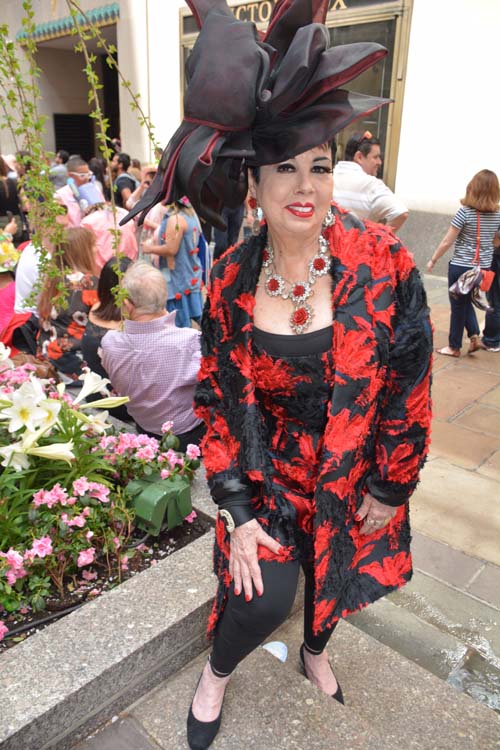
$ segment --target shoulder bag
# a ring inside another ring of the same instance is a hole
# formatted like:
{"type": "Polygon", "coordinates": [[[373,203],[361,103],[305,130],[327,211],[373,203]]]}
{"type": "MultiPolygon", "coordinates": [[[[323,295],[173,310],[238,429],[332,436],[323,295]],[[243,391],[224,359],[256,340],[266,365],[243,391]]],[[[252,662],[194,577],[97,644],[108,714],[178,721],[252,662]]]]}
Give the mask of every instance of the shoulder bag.
{"type": "Polygon", "coordinates": [[[466,271],[450,286],[449,291],[451,295],[455,296],[468,294],[477,288],[485,292],[489,290],[493,281],[495,275],[493,271],[481,269],[480,264],[480,214],[477,210],[477,231],[476,250],[473,262],[473,268],[466,271]]]}

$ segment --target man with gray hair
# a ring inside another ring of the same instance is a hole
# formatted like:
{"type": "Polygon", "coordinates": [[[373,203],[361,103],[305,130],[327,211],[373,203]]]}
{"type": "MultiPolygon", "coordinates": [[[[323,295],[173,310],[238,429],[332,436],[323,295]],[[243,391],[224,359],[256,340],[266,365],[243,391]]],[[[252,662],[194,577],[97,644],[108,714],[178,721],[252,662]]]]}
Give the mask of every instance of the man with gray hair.
{"type": "Polygon", "coordinates": [[[166,313],[167,289],[166,282],[162,273],[147,262],[138,261],[128,268],[122,280],[122,287],[127,293],[123,306],[126,317],[123,330],[109,330],[102,339],[102,361],[114,390],[120,395],[130,397],[127,409],[141,431],[159,438],[163,422],[173,421],[173,431],[180,439],[180,450],[185,450],[189,443],[198,443],[204,432],[204,425],[194,414],[192,404],[201,355],[199,331],[189,328],[178,328],[175,324],[175,312],[166,313]]]}

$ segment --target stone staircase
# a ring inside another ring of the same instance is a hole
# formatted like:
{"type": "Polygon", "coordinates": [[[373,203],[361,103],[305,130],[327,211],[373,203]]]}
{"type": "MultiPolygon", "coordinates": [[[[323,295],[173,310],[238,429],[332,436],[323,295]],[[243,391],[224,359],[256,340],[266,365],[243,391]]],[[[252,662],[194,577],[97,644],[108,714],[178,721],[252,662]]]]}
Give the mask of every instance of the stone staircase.
{"type": "MultiPolygon", "coordinates": [[[[297,612],[274,634],[273,639],[285,642],[289,648],[288,660],[283,663],[263,649],[258,649],[239,667],[228,687],[221,730],[213,746],[214,750],[238,750],[243,747],[258,750],[373,750],[490,750],[500,747],[500,723],[495,713],[455,690],[427,671],[348,623],[341,622],[331,642],[330,652],[334,655],[335,670],[343,687],[346,703],[345,708],[319,691],[300,674],[297,654],[301,641],[302,616],[297,612]]],[[[185,731],[186,715],[198,677],[206,658],[206,652],[133,705],[122,715],[119,729],[112,726],[78,746],[78,750],[174,750],[186,748],[185,731]]]]}

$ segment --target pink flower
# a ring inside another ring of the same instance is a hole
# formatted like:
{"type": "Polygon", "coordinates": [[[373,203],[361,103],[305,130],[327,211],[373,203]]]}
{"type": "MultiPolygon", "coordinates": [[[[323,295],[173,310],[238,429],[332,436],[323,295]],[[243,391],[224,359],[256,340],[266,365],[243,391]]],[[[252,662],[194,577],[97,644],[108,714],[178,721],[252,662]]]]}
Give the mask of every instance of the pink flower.
{"type": "Polygon", "coordinates": [[[89,594],[87,595],[92,596],[99,596],[101,592],[100,591],[99,589],[93,589],[87,593],[89,594]]]}
{"type": "Polygon", "coordinates": [[[128,556],[124,556],[121,560],[121,569],[124,571],[128,570],[128,560],[129,560],[128,556]]]}
{"type": "Polygon", "coordinates": [[[148,445],[149,446],[144,446],[138,449],[136,453],[136,457],[138,460],[142,460],[151,461],[155,459],[156,453],[152,447],[148,445]]]}
{"type": "Polygon", "coordinates": [[[68,495],[66,490],[57,483],[53,488],[49,491],[43,489],[34,494],[33,499],[33,504],[36,508],[42,505],[47,505],[48,508],[51,508],[58,503],[62,505],[68,504],[68,495]]]}
{"type": "Polygon", "coordinates": [[[73,491],[77,496],[81,496],[85,495],[89,488],[89,483],[86,477],[83,476],[73,482],[73,491]]]}
{"type": "Polygon", "coordinates": [[[110,492],[109,488],[99,483],[95,482],[89,482],[89,491],[90,497],[97,499],[102,503],[106,503],[109,502],[109,496],[110,492]]]}
{"type": "Polygon", "coordinates": [[[48,555],[52,554],[53,550],[51,540],[49,536],[46,536],[39,539],[34,539],[32,546],[32,550],[38,557],[43,558],[48,555]]]}
{"type": "Polygon", "coordinates": [[[8,628],[4,625],[4,623],[1,619],[0,622],[0,641],[3,640],[3,639],[8,632],[8,628]]]}
{"type": "Polygon", "coordinates": [[[87,530],[85,537],[86,535],[87,540],[90,540],[94,536],[94,532],[89,530],[88,532],[87,530]]]}
{"type": "Polygon", "coordinates": [[[120,540],[118,537],[114,537],[113,540],[114,546],[115,544],[115,549],[117,550],[120,548],[121,544],[120,540]]]}
{"type": "Polygon", "coordinates": [[[186,450],[186,455],[191,459],[195,459],[199,457],[201,452],[198,446],[194,444],[188,444],[186,450]]]}
{"type": "Polygon", "coordinates": [[[96,579],[97,577],[97,573],[95,572],[88,571],[84,570],[83,572],[82,570],[82,578],[87,581],[91,581],[96,579]]]}
{"type": "Polygon", "coordinates": [[[197,514],[195,510],[194,510],[184,518],[185,521],[192,524],[197,516],[197,514]]]}
{"type": "Polygon", "coordinates": [[[167,421],[162,424],[161,429],[162,435],[171,431],[173,426],[173,421],[167,421]]]}
{"type": "Polygon", "coordinates": [[[23,556],[18,552],[12,548],[10,548],[7,553],[1,553],[6,559],[8,565],[15,569],[22,567],[23,563],[23,556]]]}
{"type": "Polygon", "coordinates": [[[74,517],[69,523],[70,526],[75,526],[81,528],[85,525],[86,521],[85,514],[83,513],[79,515],[74,517]]]}
{"type": "Polygon", "coordinates": [[[77,561],[77,566],[80,567],[91,564],[95,558],[95,548],[91,547],[80,552],[77,561]]]}
{"type": "Polygon", "coordinates": [[[166,479],[171,476],[171,472],[170,471],[166,469],[162,469],[160,473],[161,479],[166,479]]]}

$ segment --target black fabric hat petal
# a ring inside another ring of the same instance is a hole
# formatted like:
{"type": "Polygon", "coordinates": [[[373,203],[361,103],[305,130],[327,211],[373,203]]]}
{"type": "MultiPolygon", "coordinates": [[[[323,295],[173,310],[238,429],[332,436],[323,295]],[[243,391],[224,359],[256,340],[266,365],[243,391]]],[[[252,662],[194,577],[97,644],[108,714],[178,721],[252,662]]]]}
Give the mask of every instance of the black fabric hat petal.
{"type": "Polygon", "coordinates": [[[121,223],[139,214],[141,223],[150,208],[158,202],[170,203],[186,195],[200,217],[219,227],[225,228],[220,214],[224,206],[233,207],[243,202],[247,192],[246,165],[262,165],[280,162],[328,141],[351,121],[386,104],[388,100],[351,93],[340,88],[388,53],[378,44],[364,43],[330,47],[329,32],[323,25],[328,8],[328,0],[278,0],[274,6],[267,33],[259,35],[254,24],[238,20],[224,0],[186,0],[201,30],[186,65],[188,86],[184,102],[184,119],[164,151],[154,181],[141,200],[121,223]]]}

